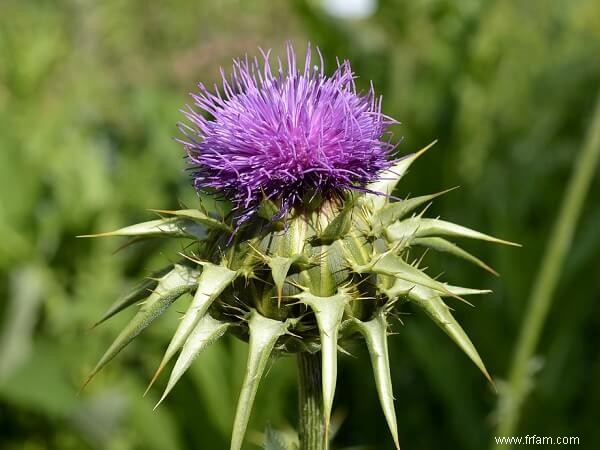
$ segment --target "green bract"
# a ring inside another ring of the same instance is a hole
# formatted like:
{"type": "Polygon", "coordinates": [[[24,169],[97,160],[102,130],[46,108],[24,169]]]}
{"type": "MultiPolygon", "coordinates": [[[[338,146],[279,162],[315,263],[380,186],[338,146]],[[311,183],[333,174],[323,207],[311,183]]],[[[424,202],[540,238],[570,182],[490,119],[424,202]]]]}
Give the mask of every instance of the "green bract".
{"type": "Polygon", "coordinates": [[[156,318],[186,292],[193,293],[193,299],[179,324],[152,381],[176,358],[162,401],[201,351],[229,331],[249,342],[248,364],[235,418],[231,449],[240,450],[258,385],[273,354],[320,351],[322,360],[322,389],[325,429],[328,429],[336,385],[338,347],[346,340],[363,338],[370,354],[379,398],[395,444],[399,448],[390,372],[387,338],[390,318],[403,302],[411,302],[426,313],[466,354],[491,382],[483,363],[473,344],[451,313],[443,298],[490,292],[453,286],[433,278],[407,259],[408,250],[415,245],[453,254],[493,272],[488,266],[447,239],[465,237],[505,244],[513,244],[446,221],[424,217],[415,211],[426,206],[437,194],[396,201],[389,196],[411,164],[428,148],[400,160],[367,188],[380,194],[348,192],[344,200],[327,202],[295,211],[280,221],[271,221],[274,206],[265,201],[258,215],[234,232],[230,220],[217,220],[201,210],[157,211],[165,217],[97,236],[127,236],[137,238],[172,236],[196,241],[181,261],[158,272],[109,309],[101,321],[146,298],[140,309],[100,360],[89,378],[94,375],[156,318]]]}

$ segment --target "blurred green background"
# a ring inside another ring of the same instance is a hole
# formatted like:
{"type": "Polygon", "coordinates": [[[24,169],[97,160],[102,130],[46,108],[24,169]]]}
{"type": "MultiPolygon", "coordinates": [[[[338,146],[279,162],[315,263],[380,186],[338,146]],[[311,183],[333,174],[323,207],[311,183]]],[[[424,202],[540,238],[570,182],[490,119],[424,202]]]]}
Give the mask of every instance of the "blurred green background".
{"type": "MultiPolygon", "coordinates": [[[[441,268],[457,284],[494,289],[494,294],[476,300],[477,309],[455,303],[456,313],[502,389],[531,288],[575,160],[583,144],[600,86],[600,3],[596,0],[440,0],[300,1],[243,0],[150,2],[141,0],[1,0],[0,5],[0,448],[10,450],[129,450],[226,449],[246,358],[245,344],[230,338],[204,353],[157,412],[152,411],[162,385],[141,397],[178,319],[177,307],[146,331],[78,397],[76,393],[84,377],[127,320],[127,312],[92,331],[87,328],[133,282],[173,258],[180,244],[154,241],[115,252],[122,240],[76,240],[75,235],[106,230],[153,218],[148,208],[173,208],[196,198],[185,174],[182,149],[173,141],[181,109],[198,80],[210,84],[218,79],[218,67],[260,46],[281,52],[287,39],[302,49],[308,40],[323,50],[330,71],[337,56],[350,59],[363,87],[371,80],[384,98],[384,111],[403,123],[394,130],[401,154],[415,151],[436,138],[440,142],[414,166],[402,185],[402,195],[427,193],[458,185],[462,188],[436,201],[429,213],[524,244],[522,249],[492,247],[474,242],[465,243],[502,274],[500,279],[444,256],[431,261],[432,273],[441,268]]],[[[519,435],[580,436],[582,449],[599,448],[600,360],[600,181],[595,177],[568,255],[532,369],[531,391],[523,411],[519,435]]],[[[404,449],[485,449],[492,439],[497,395],[455,345],[424,317],[408,309],[390,342],[401,442],[404,449]]],[[[342,357],[336,402],[337,446],[380,450],[393,448],[378,403],[367,354],[358,345],[353,357],[342,357]]],[[[260,388],[252,420],[248,448],[259,448],[266,423],[283,430],[296,422],[295,362],[291,358],[278,359],[260,388]]]]}

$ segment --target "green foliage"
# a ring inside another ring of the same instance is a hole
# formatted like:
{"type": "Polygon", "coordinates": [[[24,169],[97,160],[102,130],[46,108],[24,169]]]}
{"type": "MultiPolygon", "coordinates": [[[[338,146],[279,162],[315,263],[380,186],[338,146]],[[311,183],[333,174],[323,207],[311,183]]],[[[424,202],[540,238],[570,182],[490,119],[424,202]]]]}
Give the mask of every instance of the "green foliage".
{"type": "MultiPolygon", "coordinates": [[[[81,450],[226,448],[246,362],[246,344],[227,338],[203,352],[201,364],[193,364],[168,401],[152,413],[157,397],[140,395],[162,357],[161,351],[179,322],[176,309],[167,312],[77,398],[76,393],[98,355],[109,345],[129,317],[113,318],[90,332],[86,331],[127,288],[166,264],[187,242],[150,241],[111,255],[117,244],[107,240],[76,240],[73,236],[117,228],[149,217],[144,208],[199,207],[184,173],[180,149],[171,141],[187,93],[199,79],[209,85],[219,77],[217,66],[260,45],[281,49],[284,39],[317,43],[331,62],[334,56],[350,57],[362,87],[372,79],[378,92],[384,93],[384,111],[404,124],[393,131],[405,139],[398,149],[404,153],[429,141],[433,133],[439,140],[437,147],[422,157],[425,169],[407,173],[398,197],[460,185],[462,189],[436,201],[429,213],[526,244],[523,249],[487,248],[476,242],[464,242],[465,250],[482,256],[502,277],[499,281],[450,258],[425,256],[431,274],[443,268],[447,277],[466,285],[491,287],[495,290],[467,314],[457,312],[495,378],[506,373],[529,289],[542,254],[566,179],[587,128],[600,78],[600,5],[594,0],[546,0],[490,2],[381,0],[376,15],[361,21],[343,21],[326,16],[316,2],[225,1],[196,3],[179,0],[169,3],[114,0],[93,3],[65,0],[54,2],[5,0],[0,6],[0,289],[0,447],[81,450]]],[[[532,368],[532,395],[522,418],[522,432],[541,435],[578,435],[589,449],[600,446],[596,412],[599,399],[597,351],[600,227],[597,179],[566,261],[542,342],[543,369],[532,368]]],[[[496,402],[495,394],[421,315],[402,315],[405,326],[395,328],[389,350],[402,448],[485,448],[492,432],[489,418],[496,402]]],[[[379,411],[376,389],[363,382],[372,372],[365,358],[341,358],[335,410],[350,411],[336,438],[341,445],[362,442],[381,450],[392,445],[383,415],[379,411]]],[[[257,394],[249,430],[262,430],[268,418],[277,429],[295,420],[294,393],[295,377],[292,361],[285,359],[272,367],[257,394]]],[[[452,253],[456,247],[421,237],[413,243],[452,253]]]]}

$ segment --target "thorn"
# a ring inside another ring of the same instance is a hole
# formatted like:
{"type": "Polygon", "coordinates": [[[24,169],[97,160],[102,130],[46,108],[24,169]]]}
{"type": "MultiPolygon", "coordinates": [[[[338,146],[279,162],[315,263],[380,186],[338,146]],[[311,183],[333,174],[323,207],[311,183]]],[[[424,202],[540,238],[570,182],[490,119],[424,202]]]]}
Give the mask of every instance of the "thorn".
{"type": "Polygon", "coordinates": [[[357,359],[357,357],[358,356],[354,355],[347,350],[342,347],[343,346],[338,345],[337,348],[338,352],[339,352],[347,356],[352,358],[357,359]]]}
{"type": "Polygon", "coordinates": [[[115,232],[103,232],[101,233],[93,234],[81,235],[77,235],[76,238],[87,238],[106,237],[112,236],[114,235],[113,233],[115,232]]]}
{"type": "Polygon", "coordinates": [[[144,398],[150,390],[153,385],[158,378],[165,366],[164,362],[162,360],[147,387],[143,394],[144,398]]]}
{"type": "MultiPolygon", "coordinates": [[[[138,238],[134,238],[119,246],[114,250],[112,254],[114,255],[123,250],[135,244],[144,240],[144,238],[142,237],[136,237],[138,238]]],[[[80,237],[86,237],[84,236],[77,236],[80,237]]]]}
{"type": "Polygon", "coordinates": [[[458,296],[452,296],[454,297],[471,307],[475,308],[475,305],[463,298],[458,296]]]}
{"type": "MultiPolygon", "coordinates": [[[[428,209],[432,206],[433,202],[429,202],[423,209],[420,213],[415,216],[418,218],[422,218],[428,209]]],[[[436,220],[439,219],[439,215],[436,219],[436,220]]]]}
{"type": "Polygon", "coordinates": [[[224,307],[240,314],[244,315],[248,312],[243,309],[239,307],[233,305],[226,304],[224,307]]]}
{"type": "MultiPolygon", "coordinates": [[[[309,290],[309,289],[301,285],[297,282],[294,280],[287,280],[288,283],[293,286],[299,289],[304,292],[310,291],[309,290]]],[[[296,294],[288,297],[297,298],[297,297],[295,296],[299,294],[296,294]]]]}
{"type": "Polygon", "coordinates": [[[437,144],[438,140],[439,139],[436,139],[422,149],[415,153],[415,159],[419,158],[421,156],[436,144],[437,144]]]}
{"type": "Polygon", "coordinates": [[[300,335],[298,335],[288,330],[286,333],[286,334],[299,339],[302,339],[302,336],[300,335]]]}
{"type": "Polygon", "coordinates": [[[419,259],[416,267],[420,266],[425,256],[428,254],[429,248],[426,248],[425,250],[419,259]]]}
{"type": "Polygon", "coordinates": [[[492,378],[486,368],[484,374],[484,375],[490,384],[495,394],[498,394],[498,390],[496,385],[492,378]]]}
{"type": "Polygon", "coordinates": [[[282,308],[281,307],[281,304],[283,292],[283,285],[277,287],[277,301],[278,309],[282,308]]]}
{"type": "MultiPolygon", "coordinates": [[[[161,278],[151,277],[153,276],[149,276],[145,278],[148,280],[159,282],[161,281],[161,278]]],[[[150,291],[152,290],[148,289],[146,290],[150,291]]]]}
{"type": "Polygon", "coordinates": [[[150,208],[146,210],[152,212],[159,214],[168,214],[172,215],[176,213],[176,211],[175,210],[171,210],[155,209],[150,208]]]}
{"type": "Polygon", "coordinates": [[[205,266],[206,262],[207,261],[203,261],[195,259],[191,256],[187,255],[182,252],[179,252],[179,256],[180,255],[186,259],[197,264],[205,266]]]}
{"type": "Polygon", "coordinates": [[[248,242],[248,246],[255,252],[264,260],[266,261],[268,258],[268,257],[258,250],[252,243],[248,242]]]}
{"type": "Polygon", "coordinates": [[[500,273],[493,269],[493,268],[482,261],[481,262],[481,267],[493,275],[499,278],[501,277],[500,273]]]}
{"type": "Polygon", "coordinates": [[[514,242],[501,239],[497,238],[495,238],[495,242],[497,242],[497,243],[511,246],[516,247],[522,248],[523,246],[522,244],[514,242]]]}
{"type": "Polygon", "coordinates": [[[80,396],[83,392],[83,391],[88,385],[94,377],[96,375],[93,373],[89,375],[88,375],[77,392],[77,396],[80,396]]]}
{"type": "Polygon", "coordinates": [[[355,286],[357,287],[361,285],[363,283],[370,280],[371,279],[367,276],[366,276],[360,280],[355,286]]]}
{"type": "Polygon", "coordinates": [[[157,411],[156,410],[160,405],[166,397],[168,395],[168,391],[165,391],[162,396],[153,408],[153,411],[157,411]]]}

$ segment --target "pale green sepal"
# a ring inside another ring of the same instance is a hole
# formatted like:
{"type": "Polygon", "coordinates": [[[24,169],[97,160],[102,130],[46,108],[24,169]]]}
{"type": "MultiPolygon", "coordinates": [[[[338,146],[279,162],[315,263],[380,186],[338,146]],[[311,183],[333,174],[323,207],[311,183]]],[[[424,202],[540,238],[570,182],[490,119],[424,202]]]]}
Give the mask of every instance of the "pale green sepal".
{"type": "Polygon", "coordinates": [[[463,351],[481,371],[493,386],[493,382],[480,356],[468,336],[453,316],[448,307],[438,295],[432,291],[428,289],[420,287],[416,287],[408,292],[408,299],[413,303],[419,306],[463,351]]]}
{"type": "Polygon", "coordinates": [[[517,246],[521,245],[512,242],[499,239],[476,231],[453,223],[438,219],[413,217],[393,224],[386,229],[386,236],[389,242],[403,241],[412,240],[410,239],[434,236],[448,236],[461,237],[481,240],[508,245],[517,246]]]}
{"type": "Polygon", "coordinates": [[[476,289],[457,286],[450,285],[448,284],[444,284],[446,288],[452,295],[457,297],[473,295],[480,295],[492,293],[492,291],[487,289],[476,289]]]}
{"type": "Polygon", "coordinates": [[[307,291],[301,293],[294,296],[302,303],[310,307],[314,312],[319,330],[321,344],[322,366],[322,384],[323,388],[324,420],[327,437],[337,380],[337,345],[338,335],[345,307],[350,302],[351,297],[348,291],[343,287],[338,289],[338,293],[336,295],[325,297],[316,296],[307,291]]]}
{"type": "Polygon", "coordinates": [[[365,339],[371,359],[378,394],[383,411],[389,428],[393,438],[396,449],[400,450],[392,384],[391,380],[390,365],[387,338],[387,324],[385,312],[382,308],[374,318],[366,322],[354,319],[356,326],[365,339]]]}
{"type": "MultiPolygon", "coordinates": [[[[392,286],[386,289],[382,289],[382,292],[391,299],[396,299],[402,296],[406,296],[411,290],[415,289],[418,285],[412,282],[397,278],[394,282],[392,286]]],[[[435,292],[441,296],[446,296],[459,297],[467,295],[474,295],[487,294],[493,292],[489,290],[483,290],[460,287],[446,284],[447,283],[442,283],[442,285],[447,292],[445,293],[435,292]]]]}
{"type": "Polygon", "coordinates": [[[198,286],[195,295],[170,342],[161,362],[150,383],[146,391],[147,392],[167,364],[182,346],[202,316],[204,316],[214,301],[223,291],[237,277],[237,272],[229,269],[227,267],[206,262],[199,262],[203,267],[202,272],[198,280],[198,286]]]}
{"type": "Polygon", "coordinates": [[[480,259],[451,242],[439,237],[429,237],[425,238],[418,238],[412,239],[411,244],[423,246],[440,252],[444,252],[466,260],[472,263],[497,276],[499,276],[498,272],[497,272],[480,259]]]}
{"type": "Polygon", "coordinates": [[[272,221],[275,216],[279,213],[279,209],[275,203],[271,200],[264,197],[258,210],[258,215],[264,219],[269,220],[267,221],[272,221]]]}
{"type": "Polygon", "coordinates": [[[289,271],[292,265],[305,257],[299,254],[288,257],[276,256],[266,258],[266,262],[271,270],[273,281],[276,287],[278,300],[279,304],[281,302],[283,287],[289,271]]]}
{"type": "Polygon", "coordinates": [[[290,321],[283,322],[267,318],[261,315],[253,309],[248,318],[249,336],[249,352],[246,372],[236,410],[230,450],[241,450],[251,411],[259,383],[264,373],[271,354],[277,341],[282,335],[286,334],[291,323],[290,321]]]}
{"type": "Polygon", "coordinates": [[[228,225],[218,220],[211,217],[202,211],[198,209],[170,210],[161,210],[151,209],[151,211],[161,214],[171,215],[192,220],[209,228],[232,232],[232,228],[228,225]]]}
{"type": "Polygon", "coordinates": [[[410,290],[414,288],[417,284],[402,279],[396,278],[392,286],[386,289],[381,287],[381,290],[389,299],[394,300],[407,295],[410,290]]]}
{"type": "Polygon", "coordinates": [[[371,249],[365,245],[364,235],[354,228],[345,238],[341,243],[341,249],[346,259],[354,261],[355,264],[365,264],[369,262],[371,258],[371,249]]]}
{"type": "Polygon", "coordinates": [[[95,327],[132,305],[148,297],[156,287],[159,281],[158,278],[162,277],[173,269],[173,265],[170,265],[160,270],[152,273],[149,277],[138,283],[125,295],[113,303],[98,321],[92,326],[95,327]]]}
{"type": "Polygon", "coordinates": [[[367,185],[367,189],[371,191],[380,193],[380,195],[370,193],[366,194],[363,201],[376,212],[384,207],[397,184],[404,175],[415,160],[433,146],[438,141],[434,141],[426,147],[415,153],[407,155],[398,161],[390,168],[382,172],[378,181],[367,185]]]}
{"type": "Polygon", "coordinates": [[[404,216],[420,206],[442,195],[451,191],[456,188],[452,188],[438,193],[411,198],[391,203],[385,206],[374,214],[372,218],[372,229],[374,234],[379,234],[384,229],[404,216]]]}
{"type": "Polygon", "coordinates": [[[167,218],[154,220],[140,223],[129,226],[113,231],[90,235],[77,236],[80,237],[108,237],[117,236],[143,238],[150,237],[178,237],[202,240],[206,236],[205,227],[192,220],[185,218],[176,217],[174,218],[167,218]]]}
{"type": "Polygon", "coordinates": [[[171,372],[170,377],[164,392],[155,408],[163,401],[190,366],[196,357],[205,349],[224,335],[230,325],[228,322],[221,322],[215,319],[209,314],[204,314],[196,324],[183,345],[182,350],[171,372]]]}
{"type": "Polygon", "coordinates": [[[83,387],[113,358],[171,305],[175,300],[185,293],[193,289],[197,284],[198,270],[189,267],[176,264],[171,271],[160,279],[154,291],[142,305],[138,312],[122,331],[102,357],[84,383],[83,387]]]}
{"type": "Polygon", "coordinates": [[[337,215],[328,223],[326,227],[313,238],[313,245],[327,245],[337,240],[345,237],[350,229],[352,224],[352,216],[354,212],[355,197],[347,199],[343,209],[337,213],[337,215]]]}
{"type": "Polygon", "coordinates": [[[433,279],[422,271],[407,263],[399,256],[394,254],[392,250],[378,256],[371,262],[365,265],[352,265],[349,260],[353,271],[359,273],[375,273],[392,276],[411,283],[415,285],[423,286],[447,295],[453,295],[448,290],[444,284],[433,279]]]}

